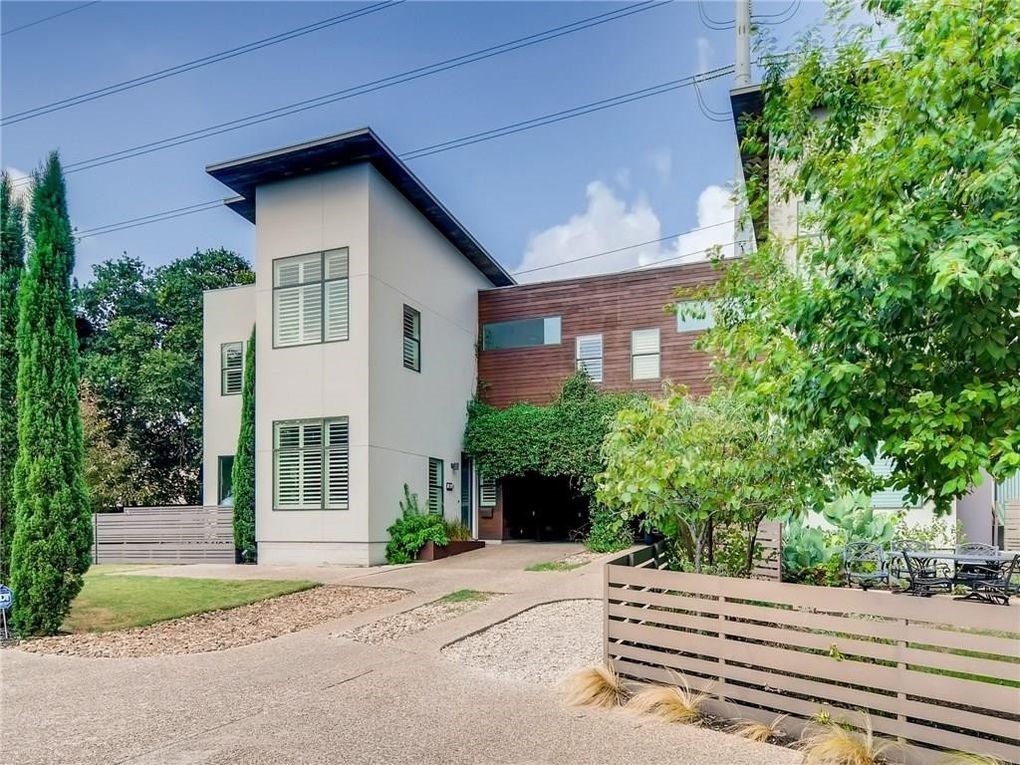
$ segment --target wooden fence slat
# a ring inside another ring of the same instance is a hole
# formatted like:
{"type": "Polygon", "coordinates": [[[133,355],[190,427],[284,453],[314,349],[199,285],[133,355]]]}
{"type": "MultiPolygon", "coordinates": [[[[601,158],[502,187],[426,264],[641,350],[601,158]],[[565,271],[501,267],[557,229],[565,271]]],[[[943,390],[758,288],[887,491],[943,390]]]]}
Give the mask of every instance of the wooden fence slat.
{"type": "Polygon", "coordinates": [[[231,509],[198,507],[166,507],[127,508],[124,513],[96,514],[94,518],[93,558],[95,562],[104,563],[172,562],[177,563],[212,562],[232,563],[234,559],[231,509]]]}

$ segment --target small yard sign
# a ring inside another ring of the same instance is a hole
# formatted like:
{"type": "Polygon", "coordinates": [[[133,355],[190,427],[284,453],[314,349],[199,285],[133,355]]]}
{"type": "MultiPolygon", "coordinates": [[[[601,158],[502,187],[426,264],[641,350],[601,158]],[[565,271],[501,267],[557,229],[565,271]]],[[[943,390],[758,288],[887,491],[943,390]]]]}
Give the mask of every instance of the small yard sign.
{"type": "Polygon", "coordinates": [[[7,618],[7,611],[12,607],[14,600],[14,595],[12,590],[6,585],[0,585],[0,624],[2,624],[3,637],[8,639],[7,618]]]}

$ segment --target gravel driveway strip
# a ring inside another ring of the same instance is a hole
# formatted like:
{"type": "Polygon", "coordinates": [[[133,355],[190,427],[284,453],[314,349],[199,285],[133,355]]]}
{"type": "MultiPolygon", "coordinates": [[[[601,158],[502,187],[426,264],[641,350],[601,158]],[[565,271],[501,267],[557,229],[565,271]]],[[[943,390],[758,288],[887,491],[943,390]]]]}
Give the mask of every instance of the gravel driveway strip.
{"type": "Polygon", "coordinates": [[[499,597],[499,593],[478,593],[478,597],[467,600],[450,602],[440,599],[403,612],[392,615],[347,631],[336,633],[330,636],[350,639],[363,643],[377,644],[399,639],[405,636],[423,631],[435,625],[455,618],[478,607],[488,600],[499,597]]]}
{"type": "Polygon", "coordinates": [[[17,647],[24,651],[96,658],[122,658],[211,652],[251,644],[301,630],[397,600],[409,595],[409,590],[326,585],[234,608],[208,612],[161,622],[144,627],[100,633],[85,633],[42,638],[22,642],[17,647]]]}
{"type": "Polygon", "coordinates": [[[484,670],[489,674],[504,678],[548,685],[556,683],[575,670],[601,662],[602,618],[602,601],[585,599],[562,601],[537,605],[493,626],[449,645],[442,650],[444,658],[484,670]]]}

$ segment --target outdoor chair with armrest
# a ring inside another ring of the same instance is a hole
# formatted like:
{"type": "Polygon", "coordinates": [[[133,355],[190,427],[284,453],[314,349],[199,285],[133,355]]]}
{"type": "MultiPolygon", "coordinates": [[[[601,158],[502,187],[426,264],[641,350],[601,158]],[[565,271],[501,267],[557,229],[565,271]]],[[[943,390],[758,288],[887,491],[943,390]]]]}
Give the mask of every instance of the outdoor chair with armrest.
{"type": "Polygon", "coordinates": [[[953,585],[953,579],[936,565],[933,559],[923,557],[925,552],[932,552],[927,550],[918,550],[914,551],[898,551],[904,562],[909,583],[907,588],[900,592],[923,597],[929,597],[939,591],[951,592],[953,585]]]}
{"type": "Polygon", "coordinates": [[[847,585],[852,587],[855,583],[865,590],[878,585],[889,583],[889,571],[884,551],[880,545],[868,542],[853,542],[845,546],[843,553],[843,567],[847,585]]]}
{"type": "MultiPolygon", "coordinates": [[[[956,583],[966,585],[995,577],[999,572],[1001,565],[990,562],[960,562],[956,566],[953,578],[956,583]]],[[[998,548],[992,545],[984,543],[966,543],[956,547],[957,555],[989,555],[992,560],[1000,555],[998,548]]]]}

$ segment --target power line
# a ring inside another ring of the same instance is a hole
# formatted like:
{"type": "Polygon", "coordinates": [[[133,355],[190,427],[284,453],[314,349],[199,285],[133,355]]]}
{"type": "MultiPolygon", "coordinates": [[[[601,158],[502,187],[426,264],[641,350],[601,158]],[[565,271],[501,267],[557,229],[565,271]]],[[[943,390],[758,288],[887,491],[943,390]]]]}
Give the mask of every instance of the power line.
{"type": "MultiPolygon", "coordinates": [[[[579,257],[557,262],[557,263],[520,270],[513,272],[514,276],[540,271],[589,260],[650,245],[657,244],[689,234],[714,228],[724,225],[736,223],[736,219],[731,219],[673,234],[659,238],[579,257]]],[[[696,251],[701,254],[712,246],[696,251]]],[[[694,250],[686,255],[695,254],[694,250]]],[[[655,262],[667,262],[665,260],[655,262]]]]}
{"type": "Polygon", "coordinates": [[[97,4],[100,0],[93,0],[90,2],[86,2],[65,10],[36,20],[2,32],[0,36],[4,36],[18,32],[43,23],[50,20],[66,15],[93,5],[97,4]]]}
{"type": "Polygon", "coordinates": [[[383,0],[383,1],[268,37],[143,75],[15,113],[0,121],[0,125],[8,126],[132,89],[223,61],[325,29],[401,4],[406,0],[383,0]]]}
{"type": "MultiPolygon", "coordinates": [[[[793,19],[799,11],[801,6],[801,0],[794,0],[785,9],[777,13],[765,14],[755,14],[751,17],[753,22],[761,26],[779,26],[793,19]]],[[[718,20],[711,17],[708,13],[703,0],[698,0],[698,11],[700,20],[705,27],[714,31],[723,31],[735,29],[736,21],[731,19],[723,20],[718,20]]]]}
{"type": "Polygon", "coordinates": [[[456,68],[544,42],[669,4],[672,0],[646,0],[638,4],[593,16],[500,44],[348,88],[203,128],[65,165],[65,173],[74,173],[207,138],[334,103],[456,68]]]}
{"type": "MultiPolygon", "coordinates": [[[[690,76],[564,110],[419,148],[398,155],[401,160],[409,161],[541,127],[679,89],[693,85],[698,81],[708,81],[731,74],[734,66],[730,65],[701,74],[690,76]]],[[[77,234],[80,239],[108,233],[215,209],[223,204],[219,199],[165,211],[85,230],[77,234]]]]}

